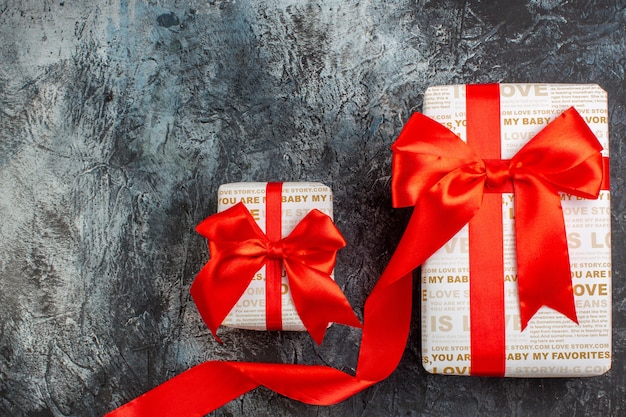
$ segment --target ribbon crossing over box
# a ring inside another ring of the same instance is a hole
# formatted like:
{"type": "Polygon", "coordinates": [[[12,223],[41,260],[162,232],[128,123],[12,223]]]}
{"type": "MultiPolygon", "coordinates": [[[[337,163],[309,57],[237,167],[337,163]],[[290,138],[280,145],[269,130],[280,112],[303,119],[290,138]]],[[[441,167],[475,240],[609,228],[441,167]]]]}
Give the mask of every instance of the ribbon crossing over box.
{"type": "MultiPolygon", "coordinates": [[[[321,183],[303,182],[288,182],[283,184],[282,195],[282,234],[286,236],[290,233],[302,218],[312,209],[316,209],[327,215],[332,219],[333,215],[333,196],[331,188],[321,183]]],[[[244,294],[223,322],[224,326],[255,330],[266,330],[265,285],[266,271],[264,266],[255,276],[244,294]]],[[[261,229],[266,232],[265,222],[266,214],[265,204],[266,200],[266,183],[233,183],[220,185],[218,192],[218,212],[222,212],[240,202],[244,203],[261,229]]],[[[295,309],[284,268],[281,268],[281,275],[282,329],[290,331],[302,331],[306,330],[295,309]]]]}
{"type": "Polygon", "coordinates": [[[192,285],[191,292],[202,317],[215,335],[219,325],[254,330],[277,330],[308,331],[317,343],[321,343],[326,329],[332,322],[360,327],[360,324],[343,293],[334,280],[333,275],[337,251],[345,245],[345,240],[332,221],[332,189],[320,183],[304,182],[261,182],[255,183],[235,183],[220,185],[218,193],[218,212],[198,225],[197,231],[208,239],[211,257],[192,285]]]}

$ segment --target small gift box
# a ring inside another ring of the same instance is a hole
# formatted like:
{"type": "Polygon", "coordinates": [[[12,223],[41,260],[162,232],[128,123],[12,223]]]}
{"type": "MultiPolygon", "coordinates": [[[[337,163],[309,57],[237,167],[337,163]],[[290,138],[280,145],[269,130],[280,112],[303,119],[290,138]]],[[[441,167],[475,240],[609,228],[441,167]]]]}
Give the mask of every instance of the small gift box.
{"type": "Polygon", "coordinates": [[[332,322],[359,327],[359,322],[341,290],[334,281],[333,272],[337,251],[345,245],[344,239],[332,222],[333,198],[331,189],[324,184],[310,182],[227,183],[218,188],[218,214],[209,217],[197,227],[198,232],[208,239],[211,258],[199,274],[191,288],[192,295],[204,320],[215,335],[219,325],[254,330],[273,330],[308,331],[317,343],[321,343],[326,329],[332,322]]]}
{"type": "MultiPolygon", "coordinates": [[[[424,115],[413,115],[394,146],[394,180],[400,189],[409,181],[417,182],[438,207],[431,210],[448,210],[449,215],[424,233],[424,240],[450,227],[448,223],[466,224],[422,265],[422,359],[425,370],[437,374],[525,377],[591,376],[605,373],[611,367],[611,280],[610,195],[608,187],[608,121],[606,93],[597,85],[529,84],[440,86],[428,88],[424,98],[424,115]]],[[[430,208],[425,207],[414,215],[428,215],[430,208]]],[[[401,196],[394,196],[398,205],[404,205],[401,196]]]]}

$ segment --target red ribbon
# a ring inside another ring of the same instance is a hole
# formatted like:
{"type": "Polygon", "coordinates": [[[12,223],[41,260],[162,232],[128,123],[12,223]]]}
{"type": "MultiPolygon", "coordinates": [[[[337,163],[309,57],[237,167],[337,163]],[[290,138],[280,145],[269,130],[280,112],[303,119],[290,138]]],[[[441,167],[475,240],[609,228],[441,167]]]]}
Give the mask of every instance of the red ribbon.
{"type": "MultiPolygon", "coordinates": [[[[173,378],[109,413],[106,417],[176,417],[203,416],[256,387],[263,386],[292,399],[314,405],[331,405],[342,401],[384,379],[394,371],[401,359],[409,332],[412,298],[412,271],[439,248],[434,245],[425,245],[423,252],[413,250],[416,236],[410,236],[405,233],[393,257],[365,303],[361,347],[355,376],[327,366],[296,364],[278,364],[214,361],[204,362],[173,378]]],[[[413,215],[410,223],[420,222],[420,217],[413,215]]],[[[225,221],[237,221],[238,216],[229,216],[225,221]]]]}
{"type": "Polygon", "coordinates": [[[470,221],[470,299],[472,375],[504,375],[504,357],[503,288],[502,233],[498,224],[502,224],[501,197],[498,193],[513,191],[515,195],[515,223],[520,316],[523,330],[541,306],[548,306],[577,322],[571,279],[569,257],[559,191],[590,199],[597,198],[603,179],[602,147],[581,116],[572,107],[564,112],[533,138],[510,160],[499,160],[500,135],[499,94],[498,85],[467,86],[467,119],[468,144],[463,143],[453,132],[425,116],[417,114],[410,119],[394,146],[393,196],[395,206],[415,205],[431,223],[420,229],[407,229],[407,233],[419,233],[444,244],[450,230],[458,230],[470,221]],[[487,159],[483,160],[475,153],[476,149],[487,159]]]}
{"type": "Polygon", "coordinates": [[[336,252],[345,245],[345,241],[329,217],[317,210],[310,211],[286,238],[276,241],[270,240],[258,226],[244,205],[240,203],[231,208],[209,217],[197,227],[198,232],[209,240],[211,258],[198,275],[191,288],[191,293],[201,315],[209,328],[215,336],[218,327],[244,292],[255,274],[269,261],[278,261],[278,276],[280,280],[280,262],[285,267],[295,307],[303,323],[315,341],[320,345],[330,321],[357,327],[361,325],[340,288],[330,276],[335,264],[336,252]]]}
{"type": "MultiPolygon", "coordinates": [[[[560,184],[569,176],[565,191],[592,198],[597,195],[594,184],[602,177],[602,168],[598,171],[596,162],[598,158],[600,146],[580,123],[580,117],[573,111],[568,111],[538,135],[542,138],[536,143],[527,145],[523,154],[507,164],[507,171],[500,164],[485,163],[466,145],[451,132],[436,122],[420,114],[411,117],[393,147],[393,200],[395,206],[416,206],[393,257],[365,303],[361,347],[355,376],[327,366],[210,361],[200,364],[162,384],[110,413],[107,417],[175,417],[202,416],[258,386],[263,386],[295,400],[316,405],[335,404],[384,379],[392,373],[400,361],[409,332],[412,296],[412,272],[459,231],[476,213],[480,207],[487,177],[492,184],[506,183],[514,171],[516,191],[520,187],[522,195],[517,194],[516,203],[519,209],[524,201],[527,222],[536,214],[533,204],[538,195],[553,194],[553,183],[560,184]],[[528,190],[537,185],[540,190],[528,190]],[[541,167],[541,171],[527,169],[541,167]],[[543,162],[546,157],[553,163],[543,162]]],[[[559,205],[550,205],[554,197],[537,205],[540,210],[558,210],[559,205]]],[[[530,234],[534,237],[539,225],[533,225],[530,234]]],[[[551,245],[551,233],[542,233],[551,245]]]]}
{"type": "MultiPolygon", "coordinates": [[[[282,228],[282,182],[268,182],[266,185],[266,215],[265,217],[268,255],[265,262],[266,268],[266,330],[282,330],[282,267],[283,255],[281,250],[282,228]]],[[[342,238],[341,246],[337,250],[346,245],[342,238]]],[[[334,268],[334,252],[333,254],[333,266],[334,268]]]]}
{"type": "Polygon", "coordinates": [[[470,279],[470,369],[471,375],[484,376],[504,376],[506,357],[505,341],[503,229],[497,225],[502,225],[502,201],[501,192],[514,192],[508,167],[511,161],[501,161],[500,106],[498,84],[466,86],[467,144],[484,159],[486,175],[485,192],[481,207],[469,223],[468,232],[470,279]]]}

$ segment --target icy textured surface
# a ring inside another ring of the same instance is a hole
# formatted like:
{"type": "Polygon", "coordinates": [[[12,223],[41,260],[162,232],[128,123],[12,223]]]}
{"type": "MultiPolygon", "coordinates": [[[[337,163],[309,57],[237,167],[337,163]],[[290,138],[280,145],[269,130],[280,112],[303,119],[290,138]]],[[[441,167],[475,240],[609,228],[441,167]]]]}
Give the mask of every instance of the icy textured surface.
{"type": "Polygon", "coordinates": [[[527,2],[489,1],[257,1],[29,1],[3,0],[0,9],[0,416],[99,416],[202,361],[216,359],[327,364],[350,372],[355,367],[360,331],[333,325],[320,348],[304,333],[259,333],[222,329],[223,346],[212,339],[189,297],[190,283],[207,258],[206,244],[193,227],[216,209],[216,187],[225,182],[278,180],[320,181],[334,188],[335,220],[349,244],[340,254],[336,277],[358,313],[398,241],[409,212],[390,208],[390,145],[411,113],[421,109],[422,94],[429,85],[477,82],[596,82],[609,92],[612,164],[614,275],[614,366],[607,375],[589,379],[484,379],[427,375],[420,367],[418,309],[404,359],[390,379],[334,407],[312,407],[292,401],[261,388],[212,413],[216,416],[626,416],[625,185],[626,83],[626,1],[535,1],[527,2]]]}

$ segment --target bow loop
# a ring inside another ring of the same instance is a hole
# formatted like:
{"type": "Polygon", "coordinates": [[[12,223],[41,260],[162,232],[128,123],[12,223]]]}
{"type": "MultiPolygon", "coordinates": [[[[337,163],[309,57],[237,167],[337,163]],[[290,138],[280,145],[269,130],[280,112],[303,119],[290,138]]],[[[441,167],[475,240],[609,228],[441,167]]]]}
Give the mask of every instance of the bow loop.
{"type": "Polygon", "coordinates": [[[582,117],[574,108],[570,107],[544,128],[519,151],[512,159],[512,172],[518,181],[529,175],[540,178],[556,190],[569,193],[580,197],[594,199],[598,197],[603,178],[603,171],[601,149],[601,145],[582,117]]]}
{"type": "MultiPolygon", "coordinates": [[[[579,113],[572,107],[560,115],[535,136],[510,160],[481,160],[468,145],[444,126],[421,114],[413,114],[394,145],[392,189],[394,206],[413,206],[423,215],[408,224],[407,233],[417,236],[432,228],[419,218],[440,219],[437,223],[438,232],[428,232],[429,241],[441,246],[472,219],[480,208],[484,193],[515,192],[515,221],[520,311],[523,329],[541,306],[548,305],[576,322],[567,244],[558,191],[586,198],[598,198],[603,178],[602,147],[579,113]]],[[[409,243],[421,251],[422,241],[409,243]]]]}
{"type": "Polygon", "coordinates": [[[196,226],[196,232],[208,239],[209,243],[226,242],[239,242],[251,239],[263,239],[265,236],[254,220],[249,212],[241,202],[227,211],[220,212],[210,216],[196,226]]]}
{"type": "Polygon", "coordinates": [[[345,240],[328,216],[317,210],[310,211],[288,236],[278,241],[270,241],[256,223],[244,205],[240,203],[227,210],[210,216],[197,227],[198,232],[209,240],[211,259],[199,273],[191,288],[191,293],[203,319],[216,338],[217,329],[244,292],[255,274],[269,260],[282,261],[286,270],[294,305],[304,325],[317,343],[321,343],[329,323],[334,322],[360,327],[360,324],[343,293],[330,275],[335,265],[337,251],[345,245],[345,240]]]}
{"type": "Polygon", "coordinates": [[[335,265],[337,251],[345,246],[346,242],[342,235],[337,230],[330,217],[324,214],[315,208],[305,216],[306,221],[301,221],[294,229],[283,241],[286,248],[292,254],[291,259],[307,264],[310,268],[314,268],[326,274],[330,274],[335,265]]]}
{"type": "MultiPolygon", "coordinates": [[[[414,206],[419,198],[452,171],[456,169],[480,162],[479,158],[470,147],[464,145],[460,138],[451,131],[434,120],[419,113],[415,113],[409,120],[392,146],[393,154],[392,201],[394,207],[403,207],[414,206]]],[[[474,171],[479,174],[479,168],[477,164],[474,171]]]]}

